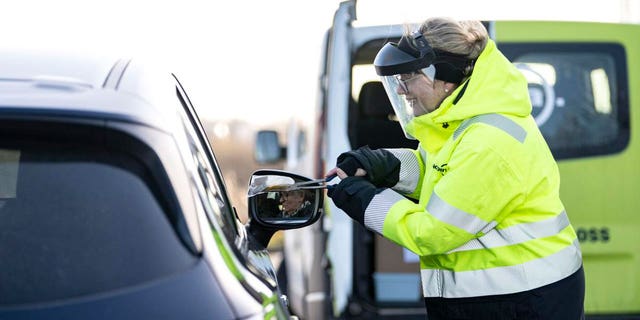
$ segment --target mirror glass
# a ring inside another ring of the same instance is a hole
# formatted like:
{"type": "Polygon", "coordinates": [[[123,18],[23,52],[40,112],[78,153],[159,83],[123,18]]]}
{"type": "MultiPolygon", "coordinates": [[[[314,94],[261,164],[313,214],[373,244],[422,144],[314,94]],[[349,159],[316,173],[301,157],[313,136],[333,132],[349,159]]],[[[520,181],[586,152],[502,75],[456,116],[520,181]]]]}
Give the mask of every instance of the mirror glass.
{"type": "Polygon", "coordinates": [[[306,181],[304,180],[297,180],[290,177],[275,175],[264,175],[262,176],[253,176],[249,188],[249,199],[253,204],[253,208],[256,212],[259,219],[265,222],[290,223],[294,224],[303,223],[310,220],[318,209],[320,202],[320,194],[323,189],[307,189],[291,187],[294,183],[306,181]]]}

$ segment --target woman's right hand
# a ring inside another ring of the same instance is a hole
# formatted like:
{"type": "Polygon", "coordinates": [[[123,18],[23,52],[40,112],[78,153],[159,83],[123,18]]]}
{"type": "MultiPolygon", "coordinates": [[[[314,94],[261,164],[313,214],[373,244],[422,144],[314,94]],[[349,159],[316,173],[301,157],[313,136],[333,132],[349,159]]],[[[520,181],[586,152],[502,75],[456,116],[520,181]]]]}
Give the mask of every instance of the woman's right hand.
{"type": "Polygon", "coordinates": [[[341,170],[348,176],[363,176],[377,187],[381,187],[390,188],[394,186],[398,183],[401,163],[399,159],[386,149],[381,149],[371,150],[368,146],[364,146],[355,150],[345,152],[339,155],[336,161],[336,167],[341,170]]]}

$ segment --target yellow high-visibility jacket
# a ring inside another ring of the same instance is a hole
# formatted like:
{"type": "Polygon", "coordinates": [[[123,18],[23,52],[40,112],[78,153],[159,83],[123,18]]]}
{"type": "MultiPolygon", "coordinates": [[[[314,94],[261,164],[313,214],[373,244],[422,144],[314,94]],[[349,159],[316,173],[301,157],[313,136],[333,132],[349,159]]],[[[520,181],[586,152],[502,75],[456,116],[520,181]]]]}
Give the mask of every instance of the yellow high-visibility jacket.
{"type": "Polygon", "coordinates": [[[559,172],[555,161],[532,116],[526,79],[502,54],[490,40],[476,62],[472,76],[462,84],[433,112],[416,118],[409,129],[420,142],[418,149],[388,149],[401,161],[400,180],[392,189],[386,189],[374,197],[365,212],[364,221],[367,227],[419,255],[424,296],[452,298],[504,294],[526,291],[559,281],[581,268],[582,260],[578,241],[559,196],[559,172]],[[405,197],[417,199],[417,204],[405,197]]]}

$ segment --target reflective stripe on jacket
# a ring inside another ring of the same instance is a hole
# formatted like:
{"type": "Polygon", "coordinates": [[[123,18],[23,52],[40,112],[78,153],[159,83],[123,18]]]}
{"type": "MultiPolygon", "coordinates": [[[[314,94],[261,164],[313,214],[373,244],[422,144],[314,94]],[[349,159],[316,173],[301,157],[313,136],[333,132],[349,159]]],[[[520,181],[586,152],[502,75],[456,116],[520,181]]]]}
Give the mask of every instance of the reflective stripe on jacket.
{"type": "Polygon", "coordinates": [[[460,86],[434,112],[415,118],[413,131],[420,142],[419,150],[389,149],[401,161],[400,180],[393,190],[387,189],[375,196],[366,210],[364,220],[367,227],[420,255],[421,272],[424,297],[468,297],[522,292],[561,280],[580,268],[582,260],[577,237],[559,197],[559,173],[554,159],[531,115],[526,80],[498,50],[490,40],[476,63],[473,74],[468,81],[460,86]],[[417,199],[417,204],[405,197],[417,199]]]}

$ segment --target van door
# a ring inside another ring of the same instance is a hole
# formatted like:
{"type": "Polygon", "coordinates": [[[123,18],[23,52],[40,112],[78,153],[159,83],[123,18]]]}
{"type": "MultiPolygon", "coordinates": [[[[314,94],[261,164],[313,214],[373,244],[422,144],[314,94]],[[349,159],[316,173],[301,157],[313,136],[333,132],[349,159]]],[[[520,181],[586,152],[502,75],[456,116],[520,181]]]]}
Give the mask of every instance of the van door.
{"type": "MultiPolygon", "coordinates": [[[[346,305],[352,286],[352,221],[348,216],[340,212],[330,199],[325,198],[325,215],[322,222],[306,228],[287,231],[284,238],[284,263],[286,263],[287,292],[293,312],[305,319],[326,319],[332,316],[332,308],[343,309],[346,305]],[[331,263],[340,266],[332,268],[331,263]]],[[[346,121],[348,105],[347,97],[350,93],[350,66],[352,21],[355,20],[355,0],[342,2],[335,14],[332,27],[325,38],[325,52],[322,58],[323,63],[319,80],[318,123],[313,124],[316,128],[306,160],[306,169],[300,166],[292,167],[291,157],[298,156],[291,144],[295,139],[290,135],[288,141],[288,156],[286,169],[303,175],[320,177],[332,167],[338,155],[350,149],[345,133],[347,129],[346,121]],[[311,159],[308,155],[318,155],[318,159],[311,159]]],[[[296,135],[299,130],[288,129],[296,135]]]]}
{"type": "MultiPolygon", "coordinates": [[[[334,162],[341,153],[351,149],[346,134],[348,130],[347,123],[351,80],[352,23],[355,19],[355,1],[343,1],[335,14],[327,46],[326,67],[321,90],[324,94],[322,106],[325,127],[323,131],[324,138],[322,157],[325,161],[325,173],[336,164],[334,162]]],[[[333,310],[343,310],[346,306],[352,290],[353,276],[353,221],[339,209],[327,198],[325,204],[326,215],[325,224],[327,231],[326,251],[328,259],[332,264],[330,280],[330,293],[333,310]]]]}
{"type": "Polygon", "coordinates": [[[499,49],[527,76],[534,117],[558,162],[561,175],[561,197],[581,243],[586,277],[586,297],[585,306],[587,314],[640,314],[640,244],[633,235],[640,231],[640,202],[637,195],[640,188],[640,132],[635,127],[640,121],[640,92],[630,90],[640,84],[640,65],[637,59],[640,55],[640,25],[591,23],[524,22],[495,22],[495,34],[499,49]]]}

